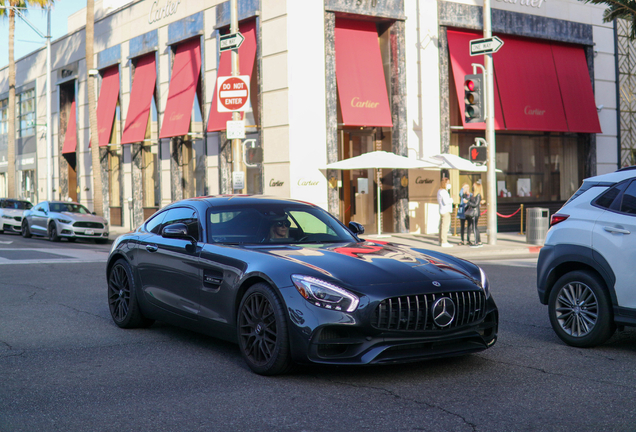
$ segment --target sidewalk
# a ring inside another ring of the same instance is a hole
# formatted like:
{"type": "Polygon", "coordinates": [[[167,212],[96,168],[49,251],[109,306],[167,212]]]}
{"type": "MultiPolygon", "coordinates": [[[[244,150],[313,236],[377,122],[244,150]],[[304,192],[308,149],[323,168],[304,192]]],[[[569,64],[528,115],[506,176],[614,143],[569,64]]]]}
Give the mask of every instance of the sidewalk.
{"type": "Polygon", "coordinates": [[[488,245],[488,237],[485,233],[481,233],[481,238],[483,245],[479,247],[473,247],[465,245],[459,245],[460,237],[449,235],[448,240],[453,247],[449,248],[443,248],[439,246],[437,234],[426,235],[424,234],[403,234],[393,233],[380,236],[374,235],[362,236],[366,239],[373,241],[374,239],[407,245],[411,247],[418,248],[428,249],[449,254],[461,258],[472,260],[476,259],[511,258],[538,258],[538,254],[542,246],[533,245],[526,243],[526,236],[518,233],[497,233],[497,245],[488,245]]]}
{"type": "MultiPolygon", "coordinates": [[[[388,233],[380,236],[374,235],[362,235],[362,238],[372,241],[377,239],[382,241],[402,244],[416,248],[428,249],[445,253],[469,260],[481,259],[506,258],[537,258],[541,246],[526,244],[526,236],[515,233],[497,233],[497,244],[493,246],[488,244],[488,238],[485,233],[481,233],[482,247],[459,246],[460,237],[449,235],[449,243],[454,246],[450,248],[443,248],[438,245],[437,235],[388,233]]],[[[129,232],[128,228],[111,226],[109,240],[113,241],[120,235],[129,232]]]]}

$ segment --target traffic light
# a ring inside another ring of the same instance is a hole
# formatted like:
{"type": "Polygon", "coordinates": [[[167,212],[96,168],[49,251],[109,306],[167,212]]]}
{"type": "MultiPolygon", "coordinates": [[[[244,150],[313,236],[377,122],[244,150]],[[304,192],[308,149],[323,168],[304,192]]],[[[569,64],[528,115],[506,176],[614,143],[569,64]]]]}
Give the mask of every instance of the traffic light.
{"type": "Polygon", "coordinates": [[[482,146],[473,145],[469,147],[469,159],[471,162],[481,164],[486,162],[487,158],[487,147],[482,145],[482,146]]]}
{"type": "Polygon", "coordinates": [[[245,160],[246,164],[251,165],[255,165],[263,162],[263,151],[262,147],[251,147],[246,149],[245,160]]]}
{"type": "Polygon", "coordinates": [[[464,83],[465,118],[465,122],[468,123],[485,122],[484,88],[483,75],[476,74],[478,75],[466,75],[464,83]]]}

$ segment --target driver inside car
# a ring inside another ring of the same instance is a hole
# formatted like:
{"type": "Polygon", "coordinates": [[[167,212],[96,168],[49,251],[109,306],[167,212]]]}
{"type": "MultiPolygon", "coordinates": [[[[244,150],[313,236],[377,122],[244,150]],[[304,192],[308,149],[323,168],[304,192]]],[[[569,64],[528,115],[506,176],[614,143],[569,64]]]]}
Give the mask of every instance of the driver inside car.
{"type": "Polygon", "coordinates": [[[286,216],[275,217],[271,222],[268,240],[271,241],[276,241],[290,238],[289,237],[289,228],[291,225],[291,223],[286,216]]]}

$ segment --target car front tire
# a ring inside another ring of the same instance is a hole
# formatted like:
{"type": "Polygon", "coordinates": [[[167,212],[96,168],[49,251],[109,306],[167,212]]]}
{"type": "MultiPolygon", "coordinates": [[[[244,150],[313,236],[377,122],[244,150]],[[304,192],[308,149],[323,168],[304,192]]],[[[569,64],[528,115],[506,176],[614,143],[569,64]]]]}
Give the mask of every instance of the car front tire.
{"type": "Polygon", "coordinates": [[[602,344],[612,336],[616,329],[613,319],[612,308],[603,282],[597,275],[586,271],[573,271],[562,276],[555,284],[551,292],[548,305],[551,325],[559,338],[569,345],[577,347],[592,347],[602,344]]]}
{"type": "Polygon", "coordinates": [[[116,325],[122,328],[130,328],[147,327],[153,324],[155,321],[144,317],[140,309],[137,299],[137,288],[132,275],[132,270],[128,262],[123,259],[119,259],[111,268],[108,275],[108,303],[111,316],[116,325]]]}
{"type": "Polygon", "coordinates": [[[242,356],[252,371],[261,375],[275,375],[282,374],[288,371],[292,364],[291,360],[287,324],[285,317],[285,308],[282,302],[270,286],[263,283],[258,283],[249,288],[240,303],[237,324],[238,339],[242,356]]]}
{"type": "Polygon", "coordinates": [[[32,235],[29,228],[28,223],[29,222],[24,221],[22,225],[21,233],[22,237],[27,238],[31,238],[32,235]]]}
{"type": "Polygon", "coordinates": [[[52,221],[52,222],[49,223],[48,232],[48,237],[51,242],[57,242],[61,239],[60,238],[58,234],[57,231],[56,223],[52,221]]]}

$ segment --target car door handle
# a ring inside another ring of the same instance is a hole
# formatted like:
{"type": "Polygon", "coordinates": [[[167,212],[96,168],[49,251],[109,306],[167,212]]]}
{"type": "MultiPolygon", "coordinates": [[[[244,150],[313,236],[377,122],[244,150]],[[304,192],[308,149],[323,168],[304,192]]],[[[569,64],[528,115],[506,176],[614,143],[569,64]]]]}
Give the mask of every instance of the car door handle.
{"type": "Polygon", "coordinates": [[[605,226],[604,225],[604,230],[611,233],[628,234],[630,234],[630,231],[625,229],[615,227],[605,226]]]}
{"type": "Polygon", "coordinates": [[[153,245],[149,244],[150,245],[146,245],[146,247],[145,247],[148,252],[156,252],[158,250],[158,246],[157,245],[153,245]]]}

